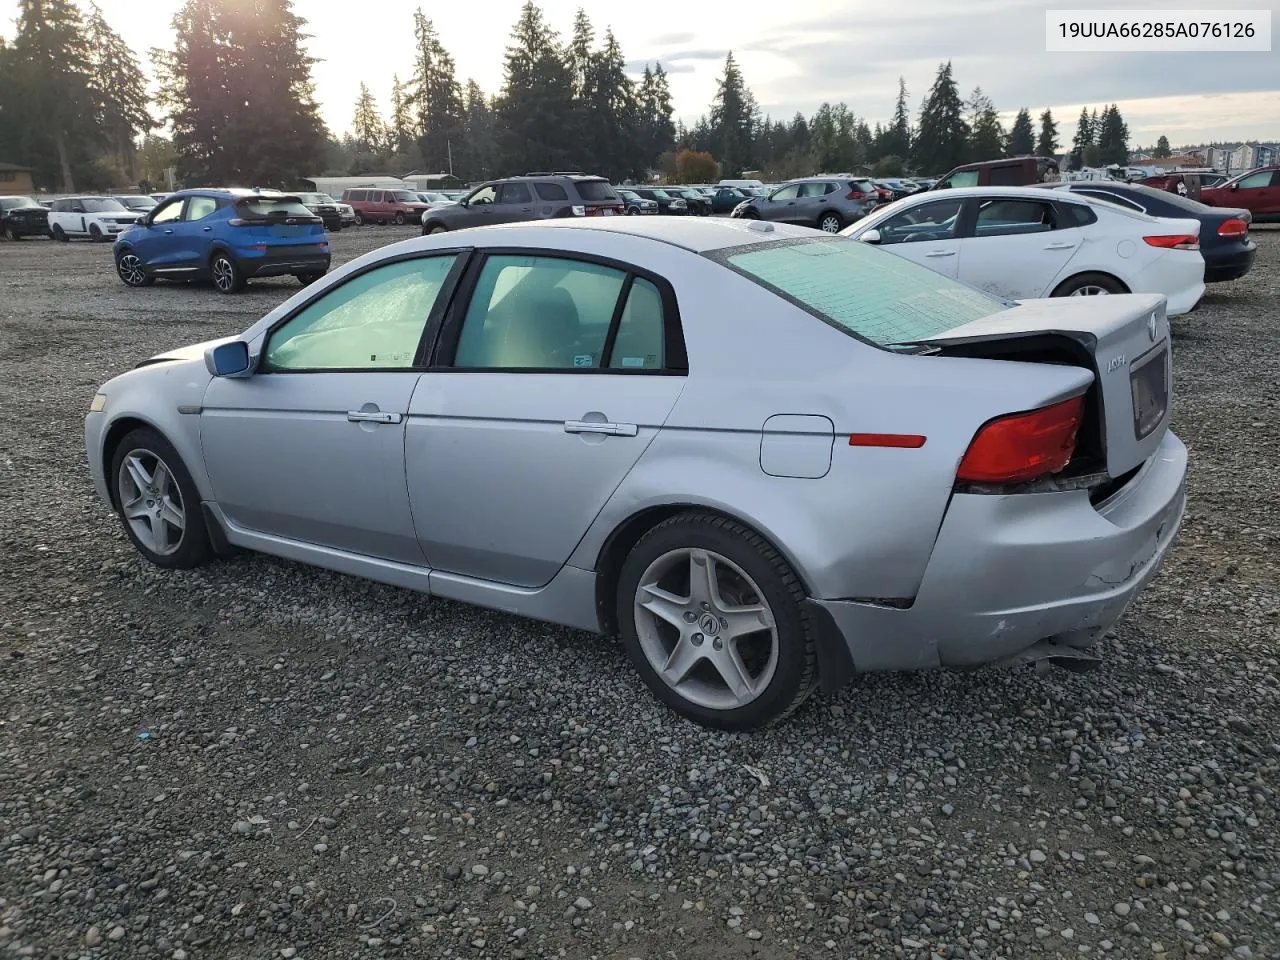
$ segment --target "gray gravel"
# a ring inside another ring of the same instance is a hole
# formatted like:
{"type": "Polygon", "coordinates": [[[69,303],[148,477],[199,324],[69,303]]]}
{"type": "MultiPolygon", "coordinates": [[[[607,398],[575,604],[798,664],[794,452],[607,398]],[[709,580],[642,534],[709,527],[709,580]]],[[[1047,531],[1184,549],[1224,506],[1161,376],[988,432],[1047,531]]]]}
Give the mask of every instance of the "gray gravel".
{"type": "MultiPolygon", "coordinates": [[[[253,555],[170,575],[144,565],[90,488],[79,431],[94,385],[155,351],[238,331],[297,288],[292,279],[257,283],[237,298],[183,285],[128,291],[114,277],[105,245],[0,242],[0,911],[0,957],[316,958],[321,957],[902,957],[1273,957],[1280,954],[1280,662],[1280,442],[1280,232],[1258,230],[1259,266],[1246,280],[1214,289],[1200,312],[1176,322],[1177,429],[1193,453],[1188,520],[1165,570],[1106,643],[1106,667],[1088,675],[1003,670],[861,677],[838,697],[814,698],[783,727],[748,737],[710,733],[669,716],[646,692],[614,642],[253,555]]],[[[339,261],[411,230],[364,228],[334,238],[339,261]]]]}

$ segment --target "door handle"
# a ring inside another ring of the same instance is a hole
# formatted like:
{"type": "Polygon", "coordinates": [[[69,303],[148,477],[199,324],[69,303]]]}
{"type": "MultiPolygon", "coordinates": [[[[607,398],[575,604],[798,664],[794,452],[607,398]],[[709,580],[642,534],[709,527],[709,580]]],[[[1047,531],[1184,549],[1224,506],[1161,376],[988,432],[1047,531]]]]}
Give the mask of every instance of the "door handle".
{"type": "Polygon", "coordinates": [[[349,422],[384,424],[399,424],[402,420],[402,414],[390,412],[366,411],[347,411],[347,418],[349,422]]]}
{"type": "Polygon", "coordinates": [[[1076,245],[1075,243],[1065,242],[1055,242],[1045,246],[1044,249],[1049,250],[1054,250],[1073,249],[1076,245]]]}
{"type": "Polygon", "coordinates": [[[933,251],[925,255],[929,258],[947,257],[954,256],[956,251],[933,251]]]}
{"type": "Polygon", "coordinates": [[[212,231],[212,227],[210,226],[205,226],[201,229],[205,232],[210,232],[212,231]]]}
{"type": "Polygon", "coordinates": [[[601,434],[611,436],[622,436],[633,437],[638,435],[638,426],[633,424],[592,421],[570,420],[564,422],[564,429],[566,433],[579,434],[601,434]]]}
{"type": "Polygon", "coordinates": [[[171,235],[175,232],[174,231],[173,229],[165,229],[164,232],[167,235],[171,235]]]}

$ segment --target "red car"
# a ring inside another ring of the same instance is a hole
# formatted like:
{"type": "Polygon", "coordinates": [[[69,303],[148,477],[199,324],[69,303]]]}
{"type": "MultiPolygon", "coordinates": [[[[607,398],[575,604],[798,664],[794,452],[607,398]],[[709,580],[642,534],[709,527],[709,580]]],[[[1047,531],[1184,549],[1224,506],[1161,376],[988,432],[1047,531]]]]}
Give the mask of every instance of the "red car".
{"type": "Polygon", "coordinates": [[[1201,188],[1199,201],[1210,206],[1243,208],[1252,212],[1254,222],[1280,222],[1280,167],[1273,166],[1256,169],[1243,174],[1219,186],[1201,188]]]}
{"type": "Polygon", "coordinates": [[[428,204],[422,202],[416,194],[406,189],[357,188],[345,190],[341,201],[348,204],[354,209],[357,225],[368,223],[394,224],[420,223],[423,214],[428,208],[428,204]]]}

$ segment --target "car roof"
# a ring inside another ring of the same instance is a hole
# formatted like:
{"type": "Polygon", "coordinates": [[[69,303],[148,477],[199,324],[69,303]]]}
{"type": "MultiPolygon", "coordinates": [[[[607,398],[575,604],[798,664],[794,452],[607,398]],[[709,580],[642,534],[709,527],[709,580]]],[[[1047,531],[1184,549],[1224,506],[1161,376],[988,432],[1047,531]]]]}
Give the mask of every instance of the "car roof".
{"type": "MultiPolygon", "coordinates": [[[[931,200],[949,196],[961,197],[998,196],[1023,199],[1043,199],[1053,195],[1049,193],[1057,184],[1049,184],[1017,187],[995,186],[954,187],[941,190],[934,190],[913,194],[905,199],[916,201],[927,198],[931,200]]],[[[1088,203],[1087,198],[1075,198],[1072,194],[1072,200],[1067,202],[1088,203]]],[[[1053,192],[1059,195],[1070,192],[1059,189],[1053,192]]]]}
{"type": "Polygon", "coordinates": [[[615,217],[594,219],[552,219],[523,223],[496,225],[474,228],[475,235],[482,234],[489,238],[485,245],[500,245],[504,236],[511,237],[549,230],[595,231],[635,236],[669,244],[697,253],[782,239],[821,239],[811,228],[761,221],[720,218],[615,217]]]}
{"type": "MultiPolygon", "coordinates": [[[[298,192],[287,192],[271,189],[263,189],[203,187],[199,188],[185,188],[166,195],[166,199],[179,196],[202,195],[236,199],[258,197],[273,199],[298,196],[298,192]]],[[[301,191],[307,193],[318,191],[301,191]]]]}

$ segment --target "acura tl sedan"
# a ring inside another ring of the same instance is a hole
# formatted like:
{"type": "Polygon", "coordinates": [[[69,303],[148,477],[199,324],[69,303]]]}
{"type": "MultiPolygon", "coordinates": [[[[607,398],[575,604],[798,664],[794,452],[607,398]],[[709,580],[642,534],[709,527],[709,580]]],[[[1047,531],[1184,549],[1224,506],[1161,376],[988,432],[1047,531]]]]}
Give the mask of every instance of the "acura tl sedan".
{"type": "Polygon", "coordinates": [[[1171,352],[1164,300],[1152,294],[1008,303],[864,243],[770,222],[624,216],[603,221],[541,221],[423,237],[381,248],[316,281],[237,336],[159,354],[100,387],[86,420],[87,456],[97,491],[143,556],[162,568],[189,568],[240,547],[606,635],[617,634],[647,686],[678,713],[712,727],[749,730],[789,714],[817,687],[832,691],[857,671],[1029,662],[1081,667],[1099,663],[1090,648],[1155,573],[1182,519],[1187,451],[1170,430],[1171,352]]]}

